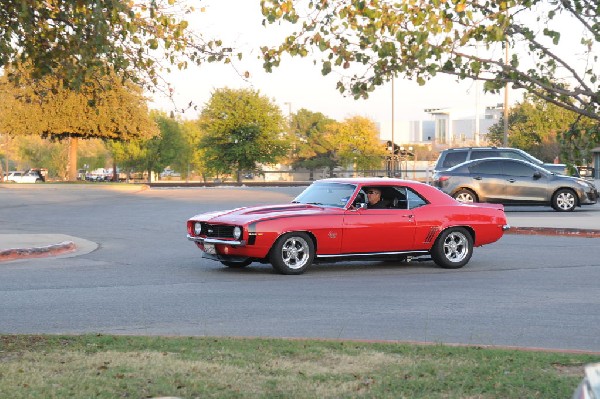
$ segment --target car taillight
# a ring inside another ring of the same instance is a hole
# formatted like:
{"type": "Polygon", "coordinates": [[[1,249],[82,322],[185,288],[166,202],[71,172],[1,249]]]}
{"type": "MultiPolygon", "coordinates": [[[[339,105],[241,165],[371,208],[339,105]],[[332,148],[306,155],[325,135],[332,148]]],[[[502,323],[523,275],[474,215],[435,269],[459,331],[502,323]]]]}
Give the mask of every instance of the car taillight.
{"type": "Polygon", "coordinates": [[[449,176],[441,176],[436,180],[441,183],[442,182],[447,181],[449,178],[449,176]]]}

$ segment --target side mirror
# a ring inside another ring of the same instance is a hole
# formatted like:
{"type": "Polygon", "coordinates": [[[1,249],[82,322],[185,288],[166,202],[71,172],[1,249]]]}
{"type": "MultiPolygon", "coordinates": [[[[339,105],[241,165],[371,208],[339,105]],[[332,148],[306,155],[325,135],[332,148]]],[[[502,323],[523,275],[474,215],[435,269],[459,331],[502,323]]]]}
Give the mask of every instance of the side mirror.
{"type": "Polygon", "coordinates": [[[538,171],[534,172],[533,176],[534,180],[540,179],[542,177],[542,173],[538,171]]]}

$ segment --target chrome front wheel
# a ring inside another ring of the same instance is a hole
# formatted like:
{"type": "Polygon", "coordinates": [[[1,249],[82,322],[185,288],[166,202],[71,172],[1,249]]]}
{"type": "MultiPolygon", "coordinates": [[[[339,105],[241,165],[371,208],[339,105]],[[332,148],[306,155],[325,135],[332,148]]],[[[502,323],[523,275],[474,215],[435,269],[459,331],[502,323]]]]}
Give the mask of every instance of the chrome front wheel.
{"type": "Polygon", "coordinates": [[[293,233],[288,233],[279,238],[273,247],[270,254],[270,260],[274,268],[282,274],[301,274],[311,265],[314,258],[314,244],[311,238],[306,233],[298,232],[293,233]]]}

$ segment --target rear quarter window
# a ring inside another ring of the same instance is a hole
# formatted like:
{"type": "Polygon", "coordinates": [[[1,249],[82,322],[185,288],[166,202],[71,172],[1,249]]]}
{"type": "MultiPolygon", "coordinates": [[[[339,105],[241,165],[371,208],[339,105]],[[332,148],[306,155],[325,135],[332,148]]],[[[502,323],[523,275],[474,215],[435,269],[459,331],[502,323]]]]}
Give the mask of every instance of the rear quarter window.
{"type": "Polygon", "coordinates": [[[442,165],[442,167],[447,168],[449,168],[459,164],[466,161],[467,156],[467,152],[465,151],[462,151],[458,152],[448,152],[445,156],[442,165]]]}

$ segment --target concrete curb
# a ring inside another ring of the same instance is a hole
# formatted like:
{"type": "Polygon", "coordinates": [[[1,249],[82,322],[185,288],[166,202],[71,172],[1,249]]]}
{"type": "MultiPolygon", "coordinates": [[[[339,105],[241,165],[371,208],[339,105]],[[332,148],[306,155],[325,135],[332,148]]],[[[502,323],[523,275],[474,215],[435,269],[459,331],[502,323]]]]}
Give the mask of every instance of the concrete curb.
{"type": "Polygon", "coordinates": [[[2,250],[0,250],[0,262],[26,258],[36,258],[50,256],[56,256],[75,251],[77,247],[73,241],[64,241],[62,242],[45,246],[26,248],[13,248],[2,250]]]}

